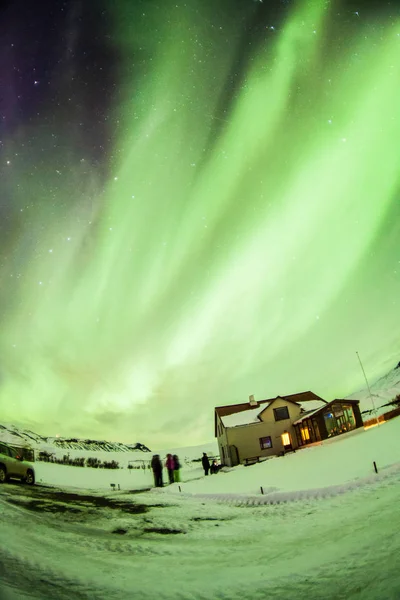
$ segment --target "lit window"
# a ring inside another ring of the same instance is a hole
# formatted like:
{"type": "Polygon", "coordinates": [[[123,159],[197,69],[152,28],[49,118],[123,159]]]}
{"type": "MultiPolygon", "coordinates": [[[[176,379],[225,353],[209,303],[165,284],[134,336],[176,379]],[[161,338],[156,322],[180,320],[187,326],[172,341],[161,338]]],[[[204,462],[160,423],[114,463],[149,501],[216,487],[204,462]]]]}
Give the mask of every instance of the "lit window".
{"type": "Polygon", "coordinates": [[[290,436],[288,432],[284,432],[281,436],[281,438],[283,446],[289,446],[291,445],[290,436]]]}
{"type": "Polygon", "coordinates": [[[272,440],[270,436],[267,436],[259,439],[260,443],[260,447],[263,451],[263,449],[268,449],[272,448],[272,440]]]}
{"type": "Polygon", "coordinates": [[[284,419],[289,419],[289,414],[288,407],[286,406],[285,406],[273,409],[274,413],[275,421],[286,420],[284,419]]]}
{"type": "Polygon", "coordinates": [[[307,426],[302,426],[300,430],[301,432],[301,436],[303,441],[307,441],[310,440],[310,435],[309,430],[307,426]]]}

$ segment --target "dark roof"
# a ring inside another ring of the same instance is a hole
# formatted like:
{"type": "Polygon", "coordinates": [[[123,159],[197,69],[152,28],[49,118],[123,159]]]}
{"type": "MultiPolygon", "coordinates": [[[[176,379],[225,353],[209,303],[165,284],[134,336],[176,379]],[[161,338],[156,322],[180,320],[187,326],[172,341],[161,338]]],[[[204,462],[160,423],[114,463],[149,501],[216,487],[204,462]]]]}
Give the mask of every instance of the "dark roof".
{"type": "Polygon", "coordinates": [[[257,406],[261,406],[264,404],[269,403],[279,398],[292,402],[304,402],[310,400],[324,400],[310,391],[283,396],[276,396],[272,398],[256,401],[256,404],[252,406],[249,401],[244,403],[215,407],[215,437],[217,437],[217,415],[221,417],[253,409],[257,406]]]}
{"type": "Polygon", "coordinates": [[[323,410],[325,410],[330,407],[335,403],[339,402],[339,403],[343,402],[344,403],[359,404],[360,400],[348,399],[334,399],[318,409],[301,414],[297,420],[293,423],[293,425],[298,424],[305,419],[309,418],[312,416],[313,417],[319,413],[323,410]]]}
{"type": "Polygon", "coordinates": [[[337,398],[328,403],[331,404],[335,402],[339,402],[354,403],[359,403],[360,401],[361,400],[352,399],[348,399],[344,398],[344,399],[337,398]]]}

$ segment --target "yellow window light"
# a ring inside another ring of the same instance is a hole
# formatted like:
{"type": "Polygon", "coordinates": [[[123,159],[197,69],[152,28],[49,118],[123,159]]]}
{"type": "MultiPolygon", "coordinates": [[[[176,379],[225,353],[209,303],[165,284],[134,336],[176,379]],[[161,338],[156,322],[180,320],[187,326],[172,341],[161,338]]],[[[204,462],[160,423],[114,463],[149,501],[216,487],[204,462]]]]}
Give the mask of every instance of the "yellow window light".
{"type": "Polygon", "coordinates": [[[310,435],[308,427],[302,427],[301,430],[301,436],[304,442],[310,440],[310,435]]]}

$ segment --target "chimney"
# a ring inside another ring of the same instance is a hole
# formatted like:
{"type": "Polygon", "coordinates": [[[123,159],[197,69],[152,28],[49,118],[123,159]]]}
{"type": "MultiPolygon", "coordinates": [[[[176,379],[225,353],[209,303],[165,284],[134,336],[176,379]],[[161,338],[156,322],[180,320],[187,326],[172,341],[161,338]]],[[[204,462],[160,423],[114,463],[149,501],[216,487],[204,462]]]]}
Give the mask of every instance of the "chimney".
{"type": "Polygon", "coordinates": [[[259,406],[258,405],[258,402],[254,400],[254,395],[250,395],[249,398],[249,402],[250,406],[255,407],[259,406]]]}

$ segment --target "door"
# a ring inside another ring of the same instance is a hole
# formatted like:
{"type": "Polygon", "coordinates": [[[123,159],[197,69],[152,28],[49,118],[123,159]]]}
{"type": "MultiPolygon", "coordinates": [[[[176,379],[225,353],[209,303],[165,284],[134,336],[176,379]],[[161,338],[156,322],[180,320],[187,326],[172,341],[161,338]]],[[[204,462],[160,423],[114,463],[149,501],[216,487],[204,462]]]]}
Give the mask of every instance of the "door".
{"type": "Polygon", "coordinates": [[[288,451],[293,449],[291,437],[289,432],[285,431],[281,434],[281,442],[283,446],[285,451],[288,451]]]}
{"type": "Polygon", "coordinates": [[[230,448],[231,466],[235,466],[239,464],[239,455],[237,447],[235,445],[231,445],[230,448]]]}

